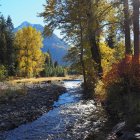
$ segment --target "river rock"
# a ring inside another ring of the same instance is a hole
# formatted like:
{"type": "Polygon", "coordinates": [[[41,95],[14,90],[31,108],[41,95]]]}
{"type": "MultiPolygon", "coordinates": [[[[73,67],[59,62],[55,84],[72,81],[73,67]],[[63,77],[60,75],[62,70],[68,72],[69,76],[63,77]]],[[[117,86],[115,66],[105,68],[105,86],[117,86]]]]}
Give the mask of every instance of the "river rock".
{"type": "Polygon", "coordinates": [[[136,136],[138,135],[133,132],[124,132],[123,135],[118,139],[121,140],[140,140],[140,137],[138,136],[136,136]]]}
{"type": "Polygon", "coordinates": [[[7,102],[4,97],[4,102],[0,101],[0,131],[4,131],[12,129],[19,126],[19,125],[35,120],[45,112],[47,112],[52,108],[53,102],[57,100],[60,94],[64,93],[66,90],[67,89],[61,86],[63,85],[58,85],[50,84],[48,87],[48,85],[44,88],[29,88],[27,94],[23,96],[19,96],[16,98],[8,99],[7,97],[7,102]]]}
{"type": "Polygon", "coordinates": [[[138,124],[137,126],[136,124],[135,131],[139,133],[140,133],[140,124],[138,124]]]}
{"type": "Polygon", "coordinates": [[[0,131],[4,129],[12,129],[16,126],[10,122],[7,121],[5,122],[0,123],[0,131]]]}
{"type": "Polygon", "coordinates": [[[125,122],[120,122],[122,123],[118,123],[112,130],[112,133],[116,134],[119,138],[122,134],[123,136],[123,130],[126,124],[125,122]]]}
{"type": "MultiPolygon", "coordinates": [[[[140,140],[140,133],[138,133],[140,130],[140,125],[137,125],[135,129],[135,130],[130,131],[124,130],[124,129],[126,125],[126,123],[124,122],[120,122],[122,123],[118,123],[112,130],[112,135],[111,133],[110,137],[114,138],[112,137],[116,135],[116,138],[113,140],[117,140],[115,139],[120,140],[140,140]]],[[[109,139],[112,140],[114,139],[109,139]]]]}

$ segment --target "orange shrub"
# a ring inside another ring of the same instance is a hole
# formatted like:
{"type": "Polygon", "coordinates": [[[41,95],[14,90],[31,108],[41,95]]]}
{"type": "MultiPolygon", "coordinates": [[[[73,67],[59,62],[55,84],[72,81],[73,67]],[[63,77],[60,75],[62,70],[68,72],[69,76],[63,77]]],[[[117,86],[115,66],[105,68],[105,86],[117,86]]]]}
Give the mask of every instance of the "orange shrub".
{"type": "Polygon", "coordinates": [[[126,57],[120,62],[112,65],[112,67],[111,71],[107,73],[107,75],[103,77],[103,81],[106,87],[107,87],[112,84],[117,83],[119,83],[122,78],[128,79],[131,83],[130,87],[131,86],[137,85],[138,88],[140,88],[140,63],[138,63],[137,59],[135,59],[130,55],[126,55],[126,57]]]}

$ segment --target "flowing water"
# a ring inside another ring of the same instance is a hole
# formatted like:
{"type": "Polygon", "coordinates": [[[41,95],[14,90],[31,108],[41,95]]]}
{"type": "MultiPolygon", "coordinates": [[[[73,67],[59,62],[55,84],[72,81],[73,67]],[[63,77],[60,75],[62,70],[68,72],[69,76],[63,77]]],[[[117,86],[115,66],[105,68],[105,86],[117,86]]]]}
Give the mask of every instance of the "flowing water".
{"type": "Polygon", "coordinates": [[[103,123],[104,121],[99,109],[95,106],[95,102],[92,100],[84,100],[83,101],[81,92],[82,90],[80,87],[81,81],[65,81],[64,84],[68,91],[60,96],[58,101],[54,103],[54,105],[53,109],[49,111],[50,112],[44,114],[34,122],[19,126],[19,127],[13,130],[4,133],[3,135],[3,139],[6,140],[82,140],[86,139],[88,135],[98,130],[103,123]]]}

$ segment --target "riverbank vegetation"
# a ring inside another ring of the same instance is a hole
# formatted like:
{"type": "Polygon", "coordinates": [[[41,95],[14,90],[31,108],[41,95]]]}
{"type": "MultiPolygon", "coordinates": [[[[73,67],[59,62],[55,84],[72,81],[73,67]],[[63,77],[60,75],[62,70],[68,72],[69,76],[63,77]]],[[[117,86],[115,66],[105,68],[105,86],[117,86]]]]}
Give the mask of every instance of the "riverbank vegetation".
{"type": "MultiPolygon", "coordinates": [[[[22,28],[16,32],[14,32],[14,27],[10,16],[6,19],[0,14],[0,112],[5,112],[9,116],[7,109],[8,107],[11,113],[13,112],[10,106],[14,105],[18,102],[19,106],[13,111],[18,111],[20,103],[24,109],[24,102],[32,104],[32,98],[35,98],[35,96],[33,93],[38,92],[39,95],[36,95],[39,98],[43,99],[43,97],[47,97],[46,100],[52,99],[52,101],[48,101],[47,107],[52,105],[54,101],[58,98],[59,94],[63,92],[59,89],[65,89],[57,84],[60,82],[55,85],[51,84],[53,80],[54,81],[58,81],[70,77],[65,77],[67,73],[65,66],[60,66],[57,61],[52,60],[51,54],[48,49],[47,53],[43,53],[41,49],[43,46],[43,40],[42,33],[38,31],[34,28],[30,26],[22,28]],[[43,95],[50,92],[55,95],[47,95],[43,95]],[[30,95],[31,90],[33,91],[32,95],[30,95]],[[55,86],[52,89],[51,85],[55,86]],[[6,109],[3,111],[3,106],[6,109]],[[51,90],[47,92],[50,87],[51,90]],[[58,89],[58,92],[54,91],[58,89]],[[44,92],[42,96],[41,92],[44,92]],[[29,97],[30,101],[27,101],[29,97]]],[[[5,123],[4,113],[0,113],[1,114],[0,119],[0,130],[10,129],[16,127],[6,122],[10,120],[10,116],[5,123]]],[[[21,120],[20,124],[24,122],[21,116],[21,120]]],[[[13,122],[19,119],[17,115],[16,118],[13,122]]],[[[42,113],[36,113],[38,117],[42,113]]],[[[37,105],[41,108],[43,106],[37,105]]],[[[40,102],[38,99],[38,104],[40,102]]],[[[44,102],[41,100],[42,104],[44,102]]],[[[31,109],[27,110],[30,111],[31,109]]]]}
{"type": "Polygon", "coordinates": [[[127,124],[131,128],[140,123],[139,120],[140,114],[139,109],[140,75],[140,64],[139,23],[139,0],[132,1],[132,0],[115,1],[113,0],[110,1],[106,0],[97,1],[91,0],[75,0],[67,1],[69,0],[58,1],[56,0],[46,1],[46,5],[44,5],[44,11],[39,15],[43,17],[46,24],[44,34],[50,35],[56,28],[61,30],[64,36],[64,40],[68,42],[72,46],[69,50],[68,54],[65,56],[65,60],[71,64],[71,68],[74,69],[83,75],[84,79],[84,84],[85,94],[90,93],[89,97],[95,97],[101,101],[105,106],[105,107],[112,118],[116,116],[118,120],[126,120],[127,124]]]}
{"type": "MultiPolygon", "coordinates": [[[[39,95],[41,91],[45,89],[47,89],[48,86],[55,85],[61,85],[60,87],[62,86],[62,90],[63,88],[63,87],[61,84],[61,81],[66,80],[71,80],[77,78],[77,76],[73,75],[75,76],[56,77],[48,77],[32,78],[28,78],[14,79],[6,81],[1,81],[0,84],[0,104],[6,104],[12,101],[15,101],[22,97],[23,98],[25,98],[29,92],[30,90],[34,90],[34,91],[38,90],[39,91],[38,93],[39,95]]],[[[82,76],[78,77],[80,78],[82,78],[82,76]]]]}
{"type": "Polygon", "coordinates": [[[25,27],[16,32],[14,32],[14,28],[11,17],[9,15],[7,19],[6,19],[2,16],[0,16],[0,80],[10,79],[12,78],[14,79],[18,77],[19,78],[23,78],[27,77],[29,78],[34,77],[38,77],[45,76],[43,77],[58,76],[65,76],[66,74],[66,69],[64,66],[60,66],[57,62],[53,60],[49,51],[44,54],[41,49],[43,46],[43,40],[41,32],[38,32],[35,28],[28,26],[30,27],[25,27]]]}
{"type": "MultiPolygon", "coordinates": [[[[44,77],[52,77],[54,76],[63,77],[68,74],[83,74],[83,86],[86,96],[97,100],[102,103],[107,112],[108,116],[111,118],[125,121],[127,128],[132,128],[139,124],[140,124],[140,69],[140,53],[139,8],[140,4],[139,0],[71,0],[47,0],[44,6],[44,11],[38,15],[44,18],[45,26],[44,35],[49,36],[52,34],[55,29],[60,29],[65,41],[71,46],[67,54],[64,59],[69,65],[65,67],[58,64],[57,61],[52,60],[52,58],[49,49],[45,54],[41,51],[43,39],[41,33],[32,27],[26,27],[16,32],[13,32],[14,27],[13,26],[12,20],[9,16],[6,20],[1,14],[0,19],[0,80],[21,78],[44,77]]],[[[7,91],[0,89],[1,94],[3,92],[9,93],[7,88],[7,91]]]]}

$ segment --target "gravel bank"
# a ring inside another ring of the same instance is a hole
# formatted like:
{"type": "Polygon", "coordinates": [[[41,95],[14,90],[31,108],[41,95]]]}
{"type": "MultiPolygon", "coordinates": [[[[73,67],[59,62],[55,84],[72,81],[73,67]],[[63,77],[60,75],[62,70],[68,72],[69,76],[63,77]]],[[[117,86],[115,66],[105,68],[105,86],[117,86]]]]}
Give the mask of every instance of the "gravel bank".
{"type": "Polygon", "coordinates": [[[16,128],[17,127],[22,124],[24,124],[28,122],[30,122],[36,119],[44,113],[48,112],[51,109],[54,102],[54,101],[58,100],[59,95],[67,91],[66,90],[63,86],[57,84],[53,84],[43,83],[43,85],[38,84],[40,85],[36,86],[35,88],[33,84],[31,88],[28,88],[27,93],[26,95],[21,96],[10,99],[9,98],[7,102],[0,102],[0,132],[16,128]]]}

